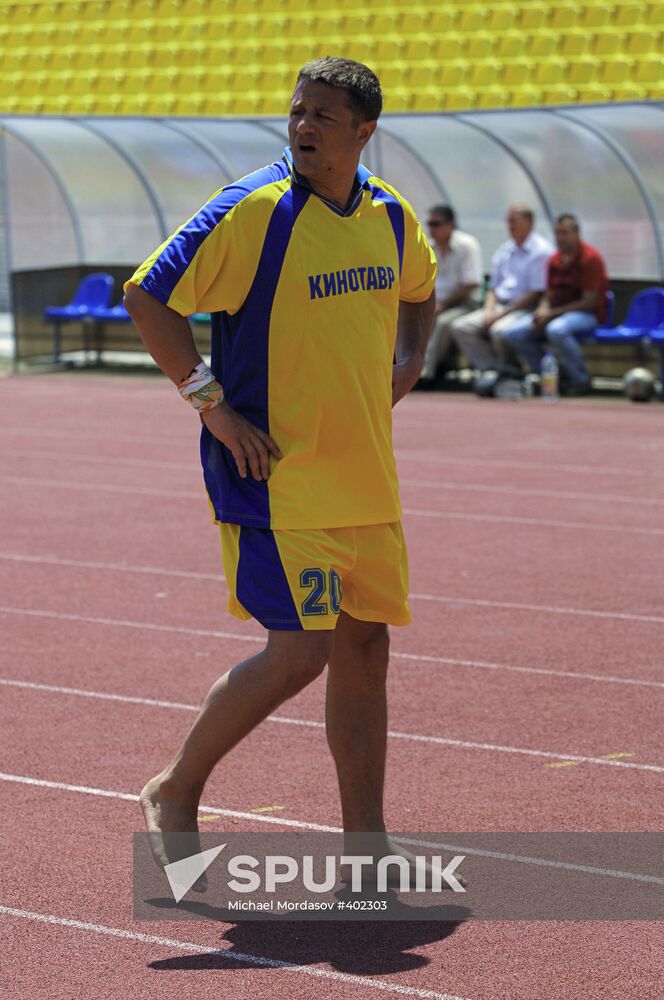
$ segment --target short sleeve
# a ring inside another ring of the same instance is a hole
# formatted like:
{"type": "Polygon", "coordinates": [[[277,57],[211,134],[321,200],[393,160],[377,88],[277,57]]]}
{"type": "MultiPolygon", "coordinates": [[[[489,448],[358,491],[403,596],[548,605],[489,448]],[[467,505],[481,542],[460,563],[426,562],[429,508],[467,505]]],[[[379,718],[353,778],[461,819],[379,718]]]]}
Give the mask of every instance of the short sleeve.
{"type": "Polygon", "coordinates": [[[534,257],[528,269],[527,288],[528,291],[537,291],[541,292],[546,289],[548,276],[549,261],[552,254],[549,249],[539,251],[534,257]]]}
{"type": "Polygon", "coordinates": [[[604,269],[602,260],[597,256],[590,256],[584,263],[582,271],[582,292],[595,291],[600,291],[604,285],[604,269]]]}
{"type": "Polygon", "coordinates": [[[136,271],[129,280],[184,317],[196,312],[237,312],[249,291],[258,266],[264,237],[274,206],[283,192],[284,186],[271,168],[265,168],[219,191],[193,216],[159,247],[136,271]]]}
{"type": "Polygon", "coordinates": [[[412,208],[408,202],[401,200],[404,211],[404,248],[400,290],[400,299],[409,302],[427,301],[434,289],[437,271],[437,261],[434,251],[425,236],[421,226],[412,208]]]}

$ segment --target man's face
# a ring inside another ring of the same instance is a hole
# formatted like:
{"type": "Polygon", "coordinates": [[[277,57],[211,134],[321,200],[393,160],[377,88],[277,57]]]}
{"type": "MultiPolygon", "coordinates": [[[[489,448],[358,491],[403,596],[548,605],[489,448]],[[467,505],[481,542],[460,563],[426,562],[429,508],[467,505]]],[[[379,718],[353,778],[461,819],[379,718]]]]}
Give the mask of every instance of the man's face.
{"type": "Polygon", "coordinates": [[[561,223],[557,223],[554,228],[555,238],[556,244],[560,252],[567,255],[575,253],[579,245],[579,233],[575,226],[569,221],[566,221],[561,223]]]}
{"type": "Polygon", "coordinates": [[[429,216],[427,224],[431,237],[439,247],[446,247],[449,243],[453,230],[453,223],[450,221],[445,221],[439,214],[432,212],[429,216]]]}
{"type": "Polygon", "coordinates": [[[298,172],[308,179],[322,181],[335,175],[346,174],[355,170],[362,150],[375,129],[376,122],[358,122],[349,103],[347,92],[343,89],[303,78],[298,82],[292,98],[288,129],[289,139],[295,166],[298,172]]]}
{"type": "Polygon", "coordinates": [[[511,237],[515,242],[520,243],[524,242],[531,230],[532,226],[529,218],[521,212],[514,210],[509,210],[506,219],[506,224],[511,237]]]}

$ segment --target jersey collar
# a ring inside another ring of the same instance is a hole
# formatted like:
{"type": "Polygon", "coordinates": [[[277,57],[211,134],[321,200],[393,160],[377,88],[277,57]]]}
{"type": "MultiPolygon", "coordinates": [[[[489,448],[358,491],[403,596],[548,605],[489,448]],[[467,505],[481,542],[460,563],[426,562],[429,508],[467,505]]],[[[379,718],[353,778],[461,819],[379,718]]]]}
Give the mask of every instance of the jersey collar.
{"type": "Polygon", "coordinates": [[[283,156],[293,183],[297,184],[315,195],[337,214],[341,216],[351,216],[357,208],[362,198],[363,191],[370,189],[369,180],[373,175],[363,164],[359,163],[353,187],[353,195],[349,207],[345,211],[340,209],[338,205],[314,191],[309,181],[298,172],[294,166],[291,147],[284,147],[283,156]]]}

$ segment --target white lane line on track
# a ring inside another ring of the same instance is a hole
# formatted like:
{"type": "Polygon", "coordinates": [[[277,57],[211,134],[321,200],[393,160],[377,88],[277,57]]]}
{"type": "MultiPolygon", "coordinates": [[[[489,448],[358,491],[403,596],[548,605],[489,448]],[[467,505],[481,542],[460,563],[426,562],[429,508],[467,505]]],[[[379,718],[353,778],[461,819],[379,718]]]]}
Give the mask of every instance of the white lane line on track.
{"type": "MultiPolygon", "coordinates": [[[[452,465],[465,465],[506,469],[514,468],[542,473],[542,463],[528,461],[503,459],[443,456],[426,451],[396,447],[394,453],[399,460],[443,466],[452,465]]],[[[622,479],[635,478],[642,482],[644,478],[650,477],[659,479],[664,477],[655,467],[620,468],[608,465],[574,464],[552,464],[547,461],[546,471],[599,475],[616,475],[622,479]]]]}
{"type": "Polygon", "coordinates": [[[191,942],[132,931],[46,914],[37,913],[0,905],[0,913],[10,917],[20,918],[133,941],[175,949],[186,952],[216,957],[231,962],[235,961],[252,966],[257,966],[307,975],[316,978],[332,980],[340,984],[348,984],[400,995],[416,997],[426,1000],[467,1000],[459,996],[390,983],[382,980],[292,963],[263,956],[239,952],[232,949],[220,949],[191,942]]]}
{"type": "MultiPolygon", "coordinates": [[[[558,868],[603,876],[664,885],[664,879],[658,876],[612,869],[606,869],[546,858],[486,850],[486,849],[423,840],[419,838],[399,836],[399,843],[418,846],[425,846],[441,850],[448,850],[513,862],[538,866],[558,868]]],[[[138,795],[92,787],[32,778],[27,776],[0,773],[0,781],[27,785],[61,791],[118,799],[125,801],[138,802],[138,795]]],[[[315,832],[342,833],[342,827],[327,826],[304,821],[270,816],[200,805],[199,813],[211,813],[222,816],[254,820],[264,824],[311,830],[315,832]]]]}
{"type": "Polygon", "coordinates": [[[448,520],[469,521],[475,523],[488,523],[557,528],[571,530],[606,532],[623,535],[632,534],[651,536],[664,536],[664,528],[648,528],[581,522],[563,521],[554,519],[534,518],[507,515],[475,514],[465,512],[426,510],[415,508],[402,507],[402,513],[409,516],[426,517],[448,520]]]}
{"type": "MultiPolygon", "coordinates": [[[[474,492],[517,497],[533,497],[602,503],[624,503],[630,505],[664,506],[664,499],[630,496],[618,494],[576,492],[466,483],[410,478],[399,476],[400,485],[428,487],[449,491],[474,492]]],[[[185,470],[200,477],[201,471],[200,464],[191,463],[187,466],[177,462],[123,457],[108,457],[89,454],[66,455],[68,463],[77,462],[87,465],[92,464],[159,469],[177,471],[180,478],[185,470]]],[[[51,452],[4,451],[2,455],[32,460],[37,459],[61,462],[64,455],[51,452]]]]}
{"type": "Polygon", "coordinates": [[[441,480],[425,480],[408,478],[399,476],[400,485],[423,487],[430,487],[440,490],[468,492],[475,492],[516,497],[530,497],[582,501],[588,501],[594,503],[622,503],[633,505],[664,506],[664,499],[643,497],[632,497],[624,495],[589,493],[536,489],[491,485],[452,482],[441,480]]]}
{"type": "MultiPolygon", "coordinates": [[[[461,740],[428,735],[389,730],[387,735],[392,739],[465,749],[478,750],[539,757],[561,761],[571,761],[664,773],[664,766],[598,757],[514,747],[482,742],[461,740]]],[[[168,701],[100,692],[0,678],[0,685],[89,698],[195,712],[199,712],[200,706],[168,701]]],[[[321,730],[325,730],[325,722],[272,715],[265,718],[267,722],[321,730]]]]}
{"type": "Polygon", "coordinates": [[[604,611],[522,603],[518,602],[495,601],[486,599],[468,598],[455,596],[411,593],[408,600],[419,600],[454,605],[458,607],[466,604],[472,606],[500,609],[532,611],[561,615],[567,615],[623,621],[635,621],[658,624],[664,624],[664,616],[643,615],[624,612],[604,611]]]}
{"type": "MultiPolygon", "coordinates": [[[[569,530],[580,530],[611,533],[620,535],[631,534],[650,536],[664,536],[664,528],[652,528],[570,521],[502,515],[479,514],[457,511],[441,511],[402,507],[403,514],[409,516],[436,518],[446,520],[469,521],[473,523],[506,524],[533,527],[551,527],[569,530]]],[[[202,489],[198,491],[178,491],[170,489],[157,489],[145,487],[133,487],[60,480],[55,480],[8,475],[0,477],[0,482],[16,485],[35,486],[76,491],[145,496],[192,500],[202,500],[206,497],[202,489]]]]}

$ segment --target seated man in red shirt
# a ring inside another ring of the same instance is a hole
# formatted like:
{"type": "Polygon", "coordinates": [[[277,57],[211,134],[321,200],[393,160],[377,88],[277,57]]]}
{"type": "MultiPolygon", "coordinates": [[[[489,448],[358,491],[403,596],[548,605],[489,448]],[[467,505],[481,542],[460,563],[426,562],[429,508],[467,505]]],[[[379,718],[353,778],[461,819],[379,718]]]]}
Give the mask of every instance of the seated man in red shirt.
{"type": "Polygon", "coordinates": [[[567,384],[567,395],[579,395],[589,390],[590,378],[577,336],[593,331],[604,319],[608,281],[604,260],[598,251],[581,239],[579,222],[573,214],[565,213],[558,217],[555,224],[555,236],[557,251],[549,260],[546,292],[534,313],[515,323],[504,334],[506,341],[520,359],[527,364],[532,372],[539,374],[542,357],[548,343],[557,355],[562,372],[567,384]]]}

